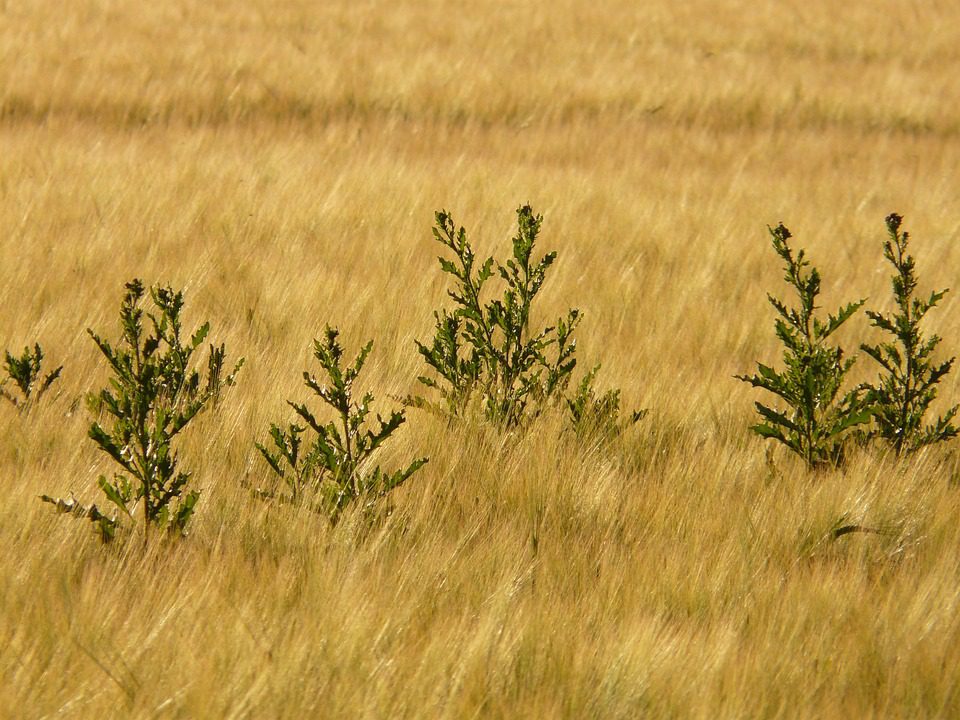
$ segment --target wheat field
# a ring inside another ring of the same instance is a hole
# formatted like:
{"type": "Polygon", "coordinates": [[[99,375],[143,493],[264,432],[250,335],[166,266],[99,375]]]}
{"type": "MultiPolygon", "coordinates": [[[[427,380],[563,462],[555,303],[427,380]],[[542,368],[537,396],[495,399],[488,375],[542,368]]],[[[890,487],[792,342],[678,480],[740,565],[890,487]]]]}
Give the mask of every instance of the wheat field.
{"type": "MultiPolygon", "coordinates": [[[[960,462],[955,441],[899,463],[874,450],[860,451],[840,470],[816,473],[749,432],[757,392],[732,376],[780,359],[766,293],[786,294],[765,226],[784,221],[824,275],[824,308],[866,296],[870,307],[890,308],[888,272],[880,250],[887,212],[904,214],[924,289],[955,287],[929,319],[947,354],[960,347],[960,4],[935,0],[828,2],[497,0],[155,2],[1,0],[0,13],[0,345],[13,351],[39,340],[51,363],[66,365],[57,393],[25,416],[0,406],[0,716],[7,718],[833,718],[960,717],[960,462]],[[482,253],[505,254],[519,205],[528,202],[545,216],[541,247],[558,251],[536,322],[581,307],[580,368],[602,362],[601,386],[622,388],[625,408],[648,408],[648,416],[612,447],[580,442],[550,413],[522,433],[501,433],[477,421],[456,425],[415,409],[382,458],[388,466],[424,454],[431,462],[394,494],[393,513],[372,527],[354,514],[332,527],[315,515],[256,500],[246,486],[266,481],[268,470],[253,448],[271,422],[292,419],[285,399],[308,400],[300,375],[326,322],[339,326],[350,352],[375,339],[365,379],[386,412],[425,370],[413,344],[433,332],[432,310],[450,305],[430,231],[435,210],[447,208],[482,253]],[[97,500],[96,476],[113,470],[86,435],[89,418],[81,399],[109,378],[86,328],[114,338],[123,283],[134,277],[186,288],[188,324],[211,320],[211,337],[247,363],[223,405],[191,426],[178,448],[203,495],[189,536],[181,542],[101,544],[87,524],[58,516],[36,497],[45,493],[97,500]],[[838,521],[884,529],[831,538],[838,521]]],[[[843,328],[846,347],[878,338],[862,315],[843,328]]],[[[942,403],[960,400],[960,372],[942,383],[942,403]]],[[[875,374],[861,356],[855,378],[875,374]]]]}

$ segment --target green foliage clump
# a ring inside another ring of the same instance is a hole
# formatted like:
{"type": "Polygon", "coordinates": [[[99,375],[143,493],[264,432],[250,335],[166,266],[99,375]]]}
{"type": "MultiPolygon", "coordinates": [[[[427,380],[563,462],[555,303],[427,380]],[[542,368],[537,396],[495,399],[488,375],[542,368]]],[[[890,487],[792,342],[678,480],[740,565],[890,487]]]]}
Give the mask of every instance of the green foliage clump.
{"type": "MultiPolygon", "coordinates": [[[[183,293],[164,286],[149,289],[155,312],[146,314],[150,327],[145,328],[141,302],[145,294],[143,283],[137,279],[127,283],[120,311],[121,339],[115,347],[91,330],[87,330],[112,369],[111,386],[87,397],[92,412],[97,415],[105,413],[113,419],[109,430],[96,421],[89,427],[89,437],[129,475],[116,474],[112,481],[101,475],[98,484],[108,500],[131,520],[142,505],[145,543],[152,525],[173,532],[183,533],[199,498],[199,491],[186,489],[192,473],[180,471],[172,442],[203,409],[217,402],[224,386],[232,386],[244,360],[240,360],[229,374],[224,375],[225,346],[208,348],[206,380],[194,366],[193,357],[209,333],[209,323],[204,323],[186,340],[182,327],[183,293]]],[[[120,523],[118,515],[109,516],[94,505],[85,507],[72,498],[66,500],[43,495],[42,499],[55,505],[59,511],[92,520],[104,541],[113,538],[120,523]]]]}
{"type": "MultiPolygon", "coordinates": [[[[479,262],[462,227],[457,227],[448,211],[436,212],[435,239],[453,254],[453,259],[439,258],[440,269],[454,279],[454,288],[448,291],[456,306],[454,310],[435,312],[436,331],[430,345],[417,341],[418,351],[436,376],[419,376],[418,382],[440,394],[440,406],[419,396],[407,398],[408,404],[446,411],[453,415],[462,415],[472,400],[478,397],[486,419],[505,427],[515,427],[539,413],[547,401],[562,401],[576,365],[574,333],[583,317],[575,307],[551,325],[537,329],[530,327],[534,303],[557,256],[555,251],[536,258],[535,249],[543,218],[527,205],[517,209],[518,229],[512,240],[512,257],[501,263],[489,257],[479,262]],[[503,284],[500,296],[485,300],[485,292],[496,274],[503,284]]],[[[619,405],[617,391],[600,404],[585,405],[595,400],[592,387],[595,371],[585,377],[586,386],[570,408],[572,412],[602,411],[619,405]]]]}
{"type": "Polygon", "coordinates": [[[775,321],[775,333],[784,347],[784,370],[779,371],[757,362],[757,374],[735,376],[778,397],[788,406],[779,410],[759,402],[754,403],[762,421],[750,428],[762,437],[777,440],[802,457],[811,468],[837,465],[842,459],[844,447],[852,429],[869,422],[872,412],[865,393],[859,387],[842,394],[844,381],[855,360],[845,359],[842,349],[827,342],[831,335],[862,307],[864,300],[847,304],[824,320],[815,317],[816,301],[821,289],[821,278],[817,269],[810,266],[802,249],[795,254],[789,244],[791,234],[784,224],[769,229],[775,251],[785,263],[785,281],[796,291],[800,307],[789,308],[773,295],[767,297],[779,316],[775,321]]]}
{"type": "Polygon", "coordinates": [[[932,360],[932,356],[941,339],[938,335],[924,337],[920,325],[927,312],[938,304],[949,290],[933,291],[928,298],[915,297],[917,282],[915,260],[908,252],[909,232],[901,232],[902,217],[894,213],[886,217],[886,224],[889,237],[883,244],[884,257],[893,266],[892,289],[897,309],[893,315],[867,309],[867,314],[873,326],[893,336],[891,341],[873,345],[863,344],[860,348],[878,363],[884,371],[875,384],[866,386],[870,401],[875,407],[873,435],[887,441],[898,455],[913,452],[924,446],[956,437],[959,430],[952,422],[960,406],[955,405],[930,424],[924,424],[924,416],[937,394],[937,385],[950,370],[955,357],[936,364],[932,360]]]}
{"type": "MultiPolygon", "coordinates": [[[[339,330],[327,326],[323,340],[314,340],[314,354],[327,376],[328,384],[322,384],[306,370],[303,375],[306,386],[334,411],[335,419],[326,423],[319,421],[306,405],[287,402],[308,427],[293,423],[285,427],[273,423],[270,429],[273,451],[258,442],[256,446],[276,476],[284,482],[289,493],[286,499],[297,504],[308,502],[335,522],[346,507],[356,501],[365,501],[370,505],[402,484],[428,461],[424,458],[416,459],[405,469],[385,473],[379,466],[369,468],[371,458],[405,421],[405,411],[393,411],[386,420],[377,414],[375,429],[366,422],[375,398],[369,391],[356,400],[353,387],[373,346],[372,340],[362,348],[351,364],[342,366],[343,349],[338,340],[339,330]],[[315,433],[312,442],[304,448],[302,435],[309,428],[315,433]]],[[[272,496],[276,494],[261,491],[262,495],[272,496]]]]}
{"type": "Polygon", "coordinates": [[[34,404],[38,402],[60,376],[63,369],[62,365],[43,376],[42,363],[44,356],[41,346],[36,342],[32,351],[27,346],[20,357],[12,355],[9,351],[5,352],[5,361],[4,365],[7,376],[0,384],[0,396],[7,400],[21,413],[26,413],[34,404]],[[4,387],[8,381],[12,382],[18,394],[12,392],[4,387]]]}
{"type": "Polygon", "coordinates": [[[647,410],[631,411],[625,418],[621,418],[621,401],[619,389],[611,389],[599,394],[594,388],[594,381],[600,369],[599,364],[584,375],[574,392],[565,399],[574,430],[579,436],[609,438],[619,436],[624,429],[636,423],[647,415],[647,410]]]}

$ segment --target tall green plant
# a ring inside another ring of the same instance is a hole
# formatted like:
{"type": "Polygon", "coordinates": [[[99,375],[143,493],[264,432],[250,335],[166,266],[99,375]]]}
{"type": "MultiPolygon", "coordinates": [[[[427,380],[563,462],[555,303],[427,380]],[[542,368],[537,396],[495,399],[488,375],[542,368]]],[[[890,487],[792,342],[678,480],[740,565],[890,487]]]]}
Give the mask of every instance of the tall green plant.
{"type": "Polygon", "coordinates": [[[323,340],[314,341],[314,355],[327,375],[327,384],[321,384],[308,370],[303,373],[305,383],[333,412],[334,420],[322,423],[303,403],[287,402],[306,424],[271,425],[270,432],[273,449],[256,442],[256,447],[274,473],[287,487],[289,500],[296,503],[309,502],[335,522],[346,507],[356,501],[373,502],[385,496],[404,482],[427,462],[426,458],[415,459],[406,469],[388,472],[369,465],[378,450],[406,420],[404,411],[392,411],[386,420],[377,414],[375,428],[366,422],[375,398],[370,392],[365,393],[357,400],[354,393],[354,385],[373,346],[369,341],[347,367],[343,365],[343,349],[338,340],[339,330],[327,326],[323,340]],[[304,447],[303,436],[308,427],[314,434],[312,442],[304,447]]]}
{"type": "Polygon", "coordinates": [[[512,240],[512,256],[502,264],[491,257],[478,261],[462,226],[458,227],[447,211],[437,212],[433,235],[437,241],[452,253],[453,259],[439,257],[440,269],[452,278],[455,286],[447,292],[456,305],[453,311],[443,310],[435,313],[436,327],[431,343],[416,342],[419,353],[435,374],[419,376],[418,382],[440,394],[440,406],[418,396],[407,398],[408,405],[441,408],[454,415],[461,415],[474,397],[479,397],[486,419],[506,427],[516,426],[539,412],[547,400],[562,401],[576,364],[574,333],[582,319],[579,309],[571,309],[553,325],[535,329],[531,323],[534,303],[558,254],[552,251],[537,257],[535,248],[544,218],[525,205],[517,210],[517,231],[512,240]],[[502,282],[500,294],[492,299],[485,298],[495,274],[502,282]]]}
{"type": "Polygon", "coordinates": [[[42,368],[44,355],[40,343],[35,343],[33,350],[26,346],[20,357],[12,355],[9,351],[5,352],[5,361],[4,366],[7,376],[0,384],[0,396],[7,400],[21,413],[25,413],[37,402],[41,399],[59,377],[63,369],[62,365],[43,376],[42,368]],[[4,387],[11,380],[17,394],[4,387]]]}
{"type": "Polygon", "coordinates": [[[842,349],[827,342],[834,332],[859,310],[865,300],[849,303],[824,320],[815,317],[816,301],[821,289],[821,278],[817,269],[810,266],[802,249],[795,254],[789,243],[791,232],[782,224],[769,229],[774,250],[784,262],[785,280],[797,294],[798,307],[792,308],[770,294],[767,298],[778,314],[774,332],[784,347],[784,369],[779,371],[757,362],[757,375],[736,377],[779,398],[787,406],[781,410],[756,401],[755,405],[762,421],[750,428],[762,437],[777,440],[802,457],[811,468],[837,464],[842,458],[844,445],[852,428],[870,422],[871,409],[860,387],[842,393],[845,378],[854,363],[853,359],[844,359],[842,349]]]}
{"type": "MultiPolygon", "coordinates": [[[[145,327],[142,303],[145,293],[141,280],[128,282],[120,310],[121,339],[115,346],[88,330],[113,372],[109,387],[88,396],[88,403],[96,416],[106,413],[113,421],[106,427],[94,420],[89,429],[89,437],[128,474],[116,474],[112,481],[101,475],[98,484],[109,502],[132,521],[140,506],[144,523],[144,541],[148,539],[151,526],[183,533],[199,498],[199,491],[186,489],[192,473],[180,471],[172,442],[203,409],[217,400],[224,386],[233,386],[243,359],[226,375],[223,371],[225,347],[209,347],[205,380],[194,366],[194,356],[209,333],[209,323],[204,323],[188,337],[183,332],[181,316],[184,303],[183,293],[164,286],[149,289],[154,311],[145,313],[150,325],[145,327]]],[[[72,499],[65,500],[44,495],[42,499],[55,505],[60,511],[91,519],[105,541],[113,537],[121,521],[116,514],[108,515],[93,505],[86,507],[72,499]]]]}
{"type": "Polygon", "coordinates": [[[917,282],[915,260],[908,252],[909,232],[901,231],[902,217],[896,213],[886,216],[888,238],[883,245],[883,255],[894,268],[891,284],[897,310],[892,314],[866,310],[872,325],[892,336],[890,341],[874,345],[864,344],[860,347],[884,369],[875,384],[866,386],[870,400],[876,407],[873,434],[889,443],[898,456],[912,452],[924,446],[956,437],[959,430],[952,422],[960,406],[954,405],[931,423],[924,425],[924,417],[937,395],[937,385],[950,370],[955,357],[936,364],[931,358],[941,339],[937,334],[925,338],[920,325],[928,311],[936,306],[949,290],[934,291],[926,298],[916,297],[917,282]]]}

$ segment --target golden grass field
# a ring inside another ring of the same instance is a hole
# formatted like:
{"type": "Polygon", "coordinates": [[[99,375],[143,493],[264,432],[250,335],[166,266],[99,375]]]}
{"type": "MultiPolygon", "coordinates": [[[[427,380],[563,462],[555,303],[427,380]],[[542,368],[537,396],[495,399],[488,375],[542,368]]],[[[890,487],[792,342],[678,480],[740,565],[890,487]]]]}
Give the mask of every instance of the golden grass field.
{"type": "MultiPolygon", "coordinates": [[[[824,309],[860,297],[889,308],[889,273],[880,253],[886,213],[903,213],[925,290],[953,286],[927,327],[944,336],[943,355],[960,350],[960,4],[943,1],[826,2],[502,0],[156,2],[0,0],[0,345],[15,351],[37,340],[64,372],[58,393],[25,417],[0,406],[0,716],[7,718],[853,718],[960,717],[960,466],[956,442],[900,463],[863,451],[840,471],[816,474],[748,432],[758,392],[731,377],[780,358],[765,292],[786,293],[765,226],[784,221],[824,274],[824,309]],[[253,448],[271,422],[291,419],[285,400],[310,398],[299,377],[326,322],[340,326],[350,351],[376,340],[365,382],[388,410],[424,370],[412,342],[432,333],[432,310],[448,304],[430,230],[435,209],[448,208],[481,251],[502,256],[525,201],[546,216],[540,246],[560,252],[543,293],[540,322],[580,306],[580,367],[603,361],[600,385],[622,387],[625,407],[648,407],[649,415],[613,448],[579,443],[550,415],[521,435],[503,435],[478,423],[454,427],[415,409],[382,458],[388,466],[425,453],[432,461],[395,494],[393,515],[371,532],[353,515],[331,529],[320,517],[256,501],[241,484],[266,482],[268,470],[253,448]],[[188,323],[212,322],[211,337],[248,361],[224,405],[189,427],[179,448],[203,496],[188,539],[178,543],[101,545],[87,524],[59,516],[36,498],[43,493],[97,500],[96,476],[113,469],[85,436],[89,419],[80,399],[109,377],[86,327],[115,339],[123,282],[135,276],[186,288],[188,323]],[[841,518],[890,531],[829,538],[841,518]]],[[[879,339],[862,315],[845,327],[844,344],[879,339]]],[[[960,401],[957,370],[942,385],[942,400],[960,401]]],[[[857,379],[875,373],[861,357],[857,379]]]]}

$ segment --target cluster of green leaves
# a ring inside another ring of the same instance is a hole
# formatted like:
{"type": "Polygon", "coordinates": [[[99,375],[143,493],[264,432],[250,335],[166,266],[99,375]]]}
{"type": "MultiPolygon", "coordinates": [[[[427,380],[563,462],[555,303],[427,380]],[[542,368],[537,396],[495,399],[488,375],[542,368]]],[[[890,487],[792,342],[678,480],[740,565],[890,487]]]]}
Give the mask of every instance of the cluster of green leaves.
{"type": "Polygon", "coordinates": [[[625,418],[621,418],[621,401],[619,389],[610,389],[598,394],[593,384],[600,368],[599,364],[584,375],[574,392],[565,399],[574,431],[581,437],[613,438],[619,435],[628,427],[636,423],[646,416],[647,410],[631,411],[625,418]]]}
{"type": "Polygon", "coordinates": [[[60,376],[64,366],[58,367],[44,376],[42,372],[42,363],[44,356],[41,346],[37,343],[32,350],[27,346],[20,357],[12,355],[9,351],[5,352],[5,361],[4,366],[7,376],[0,384],[0,396],[8,401],[21,413],[27,412],[49,389],[60,376]],[[4,387],[10,380],[17,392],[17,395],[4,387]]]}
{"type": "MultiPolygon", "coordinates": [[[[155,311],[146,313],[150,327],[145,327],[142,303],[146,292],[140,279],[129,282],[120,309],[121,339],[115,346],[88,330],[113,372],[109,387],[87,397],[92,412],[98,417],[105,413],[113,420],[108,430],[96,420],[89,428],[89,437],[128,474],[116,474],[112,481],[101,475],[98,483],[108,501],[132,521],[139,505],[142,509],[146,542],[152,525],[182,534],[199,499],[199,491],[186,489],[192,473],[180,470],[172,442],[203,409],[217,401],[224,387],[232,386],[243,362],[242,358],[228,374],[224,374],[225,347],[209,347],[205,380],[194,366],[194,356],[209,333],[209,323],[204,323],[187,338],[183,332],[181,316],[184,303],[183,293],[168,287],[152,287],[149,292],[155,311]]],[[[55,505],[61,511],[88,518],[94,523],[104,540],[113,538],[120,523],[118,514],[108,515],[94,505],[86,507],[71,499],[65,500],[44,495],[42,499],[55,505]]]]}
{"type": "Polygon", "coordinates": [[[777,440],[799,455],[812,467],[835,465],[842,459],[844,445],[852,429],[871,421],[871,408],[861,387],[842,392],[845,379],[854,363],[854,358],[845,359],[843,349],[828,342],[829,338],[863,306],[865,300],[849,303],[824,320],[815,316],[816,301],[821,289],[821,275],[815,267],[811,267],[802,249],[795,254],[789,243],[792,233],[781,223],[775,228],[769,228],[774,249],[785,264],[785,280],[797,294],[798,307],[789,307],[778,298],[768,294],[768,300],[776,311],[775,333],[784,347],[782,372],[761,363],[757,363],[757,373],[751,376],[737,375],[738,379],[765,390],[780,398],[787,406],[783,411],[756,401],[755,406],[763,421],[750,428],[763,437],[777,440]]]}
{"type": "MultiPolygon", "coordinates": [[[[338,340],[339,330],[327,326],[323,340],[314,340],[314,354],[326,374],[328,383],[322,385],[308,370],[303,373],[305,385],[333,411],[334,420],[322,423],[305,404],[287,401],[307,427],[295,423],[285,426],[272,424],[270,430],[273,448],[269,449],[258,442],[256,446],[274,473],[287,486],[287,500],[298,504],[307,503],[335,522],[346,507],[356,501],[366,502],[368,507],[402,484],[428,461],[424,458],[417,459],[404,469],[386,473],[378,466],[370,467],[372,457],[405,421],[405,411],[392,411],[385,421],[378,413],[375,427],[367,422],[375,398],[368,392],[355,400],[354,385],[374,344],[369,341],[347,367],[343,365],[343,349],[338,340]],[[305,448],[302,436],[308,428],[313,431],[312,441],[305,448]]],[[[260,495],[275,496],[271,491],[260,491],[260,495]]]]}
{"type": "Polygon", "coordinates": [[[924,417],[937,395],[937,385],[950,370],[956,358],[937,363],[931,359],[941,339],[936,334],[924,338],[920,325],[927,312],[938,304],[948,290],[933,291],[927,298],[915,297],[918,282],[914,258],[908,254],[909,232],[901,232],[902,216],[892,213],[885,219],[889,238],[883,244],[883,256],[893,267],[892,290],[897,310],[892,315],[870,310],[865,312],[873,326],[893,336],[891,341],[873,345],[863,344],[860,348],[881,366],[883,371],[875,384],[866,386],[869,400],[874,409],[874,435],[888,442],[898,456],[915,451],[922,447],[958,436],[958,429],[952,422],[960,406],[955,405],[929,424],[924,424],[924,417]]]}
{"type": "Polygon", "coordinates": [[[785,280],[796,290],[800,307],[790,308],[773,296],[767,296],[779,316],[775,322],[776,335],[784,346],[784,371],[778,371],[759,362],[757,375],[736,377],[777,396],[787,405],[781,410],[756,402],[756,408],[763,421],[751,427],[759,435],[781,442],[804,459],[812,467],[834,466],[842,460],[845,444],[855,438],[866,441],[877,439],[887,442],[898,456],[957,436],[960,431],[952,422],[960,407],[955,405],[928,425],[924,419],[937,394],[937,386],[952,367],[954,358],[938,363],[932,357],[941,340],[936,334],[925,338],[920,325],[928,311],[936,306],[948,290],[934,291],[926,299],[914,296],[918,285],[914,258],[908,254],[909,233],[901,232],[902,216],[890,213],[886,219],[888,238],[883,245],[884,258],[893,266],[892,289],[897,310],[893,315],[867,309],[866,314],[873,326],[894,336],[890,342],[860,345],[861,349],[881,366],[882,372],[875,384],[862,384],[842,393],[844,381],[855,360],[844,359],[842,349],[825,341],[863,306],[864,300],[848,304],[823,321],[814,316],[821,277],[816,268],[809,268],[803,249],[795,254],[789,244],[790,232],[782,224],[770,230],[775,250],[785,263],[785,280]]]}
{"type": "MultiPolygon", "coordinates": [[[[435,313],[435,335],[429,344],[417,341],[418,352],[435,374],[419,376],[420,383],[438,393],[442,402],[434,404],[421,396],[408,397],[406,403],[462,416],[473,399],[478,397],[486,419],[505,427],[515,427],[540,413],[547,401],[561,401],[577,364],[574,334],[583,316],[575,307],[553,325],[535,329],[530,326],[534,303],[557,256],[553,251],[536,258],[535,247],[544,220],[527,205],[517,209],[517,231],[512,240],[512,256],[502,264],[489,257],[479,262],[468,240],[465,229],[457,226],[448,211],[437,212],[433,235],[437,241],[453,254],[453,259],[439,257],[440,269],[454,280],[454,287],[447,292],[456,305],[454,311],[442,310],[435,313]],[[499,296],[486,300],[485,291],[496,274],[503,283],[499,296]]],[[[595,371],[586,375],[570,408],[578,422],[591,414],[619,410],[619,393],[613,390],[598,401],[592,387],[595,371]]]]}

